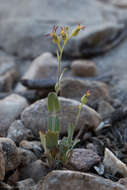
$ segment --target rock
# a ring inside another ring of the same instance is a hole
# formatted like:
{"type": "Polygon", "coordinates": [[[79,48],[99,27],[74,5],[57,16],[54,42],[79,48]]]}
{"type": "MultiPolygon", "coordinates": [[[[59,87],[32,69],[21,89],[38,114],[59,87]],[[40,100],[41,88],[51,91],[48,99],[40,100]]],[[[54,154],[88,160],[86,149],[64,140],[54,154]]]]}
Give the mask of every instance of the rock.
{"type": "Polygon", "coordinates": [[[43,182],[38,185],[38,190],[64,190],[68,189],[71,190],[75,189],[80,190],[93,190],[94,187],[94,190],[126,190],[126,188],[122,185],[119,184],[103,178],[101,177],[95,176],[91,174],[78,172],[66,170],[65,171],[61,171],[57,170],[59,171],[53,171],[47,175],[43,182]]]}
{"type": "Polygon", "coordinates": [[[2,146],[2,150],[4,155],[5,163],[5,168],[6,172],[16,169],[20,163],[20,159],[18,150],[15,144],[11,139],[7,138],[2,138],[1,136],[0,141],[0,145],[2,146]]]}
{"type": "Polygon", "coordinates": [[[13,122],[9,128],[8,131],[7,137],[11,139],[17,144],[21,143],[19,142],[23,140],[28,140],[26,139],[31,140],[33,137],[32,132],[28,129],[26,129],[21,121],[22,120],[17,120],[13,122]]]}
{"type": "Polygon", "coordinates": [[[38,159],[37,158],[36,156],[32,151],[21,148],[18,148],[20,159],[20,166],[23,166],[21,167],[26,166],[30,163],[38,159]]]}
{"type": "Polygon", "coordinates": [[[121,178],[118,182],[123,185],[127,188],[127,177],[123,178],[121,178]]]}
{"type": "MultiPolygon", "coordinates": [[[[114,99],[118,99],[121,101],[122,105],[127,105],[127,88],[125,88],[127,81],[127,77],[126,72],[127,68],[127,64],[125,64],[127,59],[127,55],[125,50],[127,49],[127,39],[125,39],[120,45],[113,50],[103,56],[100,56],[93,59],[94,63],[95,61],[98,69],[98,76],[104,74],[104,73],[107,75],[112,74],[112,80],[111,78],[109,85],[110,83],[110,93],[112,98],[114,99]]],[[[119,2],[121,2],[120,0],[119,2]]],[[[127,14],[127,11],[126,12],[127,14]]]]}
{"type": "MultiPolygon", "coordinates": [[[[57,69],[58,71],[57,64],[58,66],[57,61],[55,57],[54,58],[52,54],[47,52],[42,54],[33,61],[29,69],[25,74],[23,77],[23,79],[40,79],[44,78],[45,79],[50,77],[51,78],[55,78],[53,77],[57,76],[57,69]]],[[[16,86],[16,91],[21,91],[26,90],[26,88],[20,84],[18,84],[17,88],[16,86]]]]}
{"type": "Polygon", "coordinates": [[[90,105],[92,107],[96,107],[96,103],[97,105],[101,100],[110,101],[111,101],[111,96],[110,98],[109,93],[107,85],[105,83],[94,81],[85,80],[85,81],[79,79],[65,78],[67,79],[63,79],[61,83],[61,96],[66,97],[64,98],[69,98],[74,99],[80,101],[81,97],[88,91],[86,90],[90,90],[91,94],[88,100],[88,105],[90,105]]]}
{"type": "Polygon", "coordinates": [[[36,1],[32,0],[29,4],[24,0],[20,2],[6,0],[6,4],[1,3],[0,11],[1,15],[0,23],[1,27],[0,36],[0,40],[1,48],[10,53],[18,56],[18,57],[30,59],[36,57],[45,51],[55,51],[54,45],[52,45],[52,41],[44,35],[51,31],[52,20],[58,22],[55,22],[59,25],[67,25],[71,27],[77,24],[77,21],[84,23],[87,27],[86,31],[82,33],[80,38],[75,38],[74,43],[73,40],[70,46],[72,51],[67,51],[71,56],[80,55],[85,51],[92,51],[96,51],[96,44],[98,49],[98,45],[101,50],[110,45],[117,35],[118,38],[120,31],[120,25],[122,21],[117,24],[118,18],[119,20],[118,10],[111,6],[105,6],[101,3],[96,0],[95,1],[81,0],[73,2],[73,0],[70,1],[69,6],[63,1],[65,0],[59,1],[55,0],[53,4],[52,9],[49,4],[46,0],[43,1],[39,0],[36,1]],[[81,13],[76,16],[74,11],[75,7],[81,13]],[[62,6],[62,10],[59,14],[57,11],[62,6]],[[86,6],[84,8],[81,3],[84,2],[86,6]],[[85,17],[85,23],[83,22],[85,17]],[[93,14],[95,16],[90,16],[93,14]]]}
{"type": "Polygon", "coordinates": [[[113,107],[116,108],[116,109],[121,107],[122,106],[122,102],[118,99],[114,99],[113,102],[113,107]]]}
{"type": "Polygon", "coordinates": [[[35,185],[34,181],[30,178],[17,182],[17,186],[18,190],[35,190],[35,185]]]}
{"type": "Polygon", "coordinates": [[[111,2],[116,6],[120,8],[126,9],[127,7],[127,1],[125,0],[120,0],[122,1],[116,0],[112,0],[111,2]]]}
{"type": "Polygon", "coordinates": [[[121,75],[121,79],[120,79],[116,82],[118,83],[114,85],[112,89],[112,95],[114,98],[118,98],[122,103],[122,105],[127,105],[127,97],[126,99],[127,95],[127,91],[125,87],[125,86],[127,82],[127,76],[124,76],[124,72],[122,77],[121,75]]]}
{"type": "Polygon", "coordinates": [[[14,85],[14,84],[17,80],[18,76],[17,67],[13,58],[10,56],[3,53],[2,52],[2,56],[0,53],[0,68],[1,66],[0,75],[0,92],[4,92],[2,91],[6,92],[11,91],[14,85]]]}
{"type": "MultiPolygon", "coordinates": [[[[47,99],[43,99],[39,101],[38,101],[27,108],[23,111],[21,115],[21,119],[25,127],[30,129],[35,136],[39,136],[39,132],[40,130],[44,131],[46,130],[48,126],[48,122],[49,114],[47,107],[47,99]]],[[[77,115],[78,107],[81,104],[77,101],[60,97],[59,100],[61,105],[61,109],[59,113],[58,114],[59,119],[60,117],[61,127],[61,134],[63,134],[67,132],[67,127],[69,123],[74,123],[76,115],[77,115]]],[[[92,127],[93,131],[97,127],[101,120],[100,116],[91,108],[90,109],[87,105],[83,106],[78,124],[76,128],[76,130],[81,128],[79,127],[83,126],[92,127]]]]}
{"type": "Polygon", "coordinates": [[[2,182],[0,182],[0,189],[3,190],[14,190],[14,188],[9,185],[2,182]]]}
{"type": "Polygon", "coordinates": [[[115,111],[115,109],[107,102],[102,100],[100,103],[99,101],[98,112],[100,114],[102,118],[104,118],[108,115],[115,111]]]}
{"type": "Polygon", "coordinates": [[[2,147],[0,144],[0,181],[3,181],[5,176],[5,161],[2,149],[2,147]]]}
{"type": "Polygon", "coordinates": [[[97,152],[96,146],[92,143],[88,143],[86,146],[86,148],[93,151],[93,152],[97,152]]]}
{"type": "Polygon", "coordinates": [[[0,107],[2,107],[2,109],[0,111],[0,136],[6,136],[8,129],[12,122],[19,117],[20,113],[22,112],[24,108],[28,106],[28,104],[25,98],[22,97],[18,95],[14,94],[11,95],[7,97],[2,100],[0,100],[0,107]]]}
{"type": "Polygon", "coordinates": [[[43,152],[41,142],[39,141],[28,141],[24,140],[22,141],[21,141],[19,145],[20,147],[31,151],[39,158],[40,158],[43,152]]]}
{"type": "Polygon", "coordinates": [[[105,169],[107,172],[113,174],[111,175],[119,174],[124,177],[127,177],[127,168],[126,164],[125,164],[121,161],[107,148],[105,150],[104,159],[103,161],[105,169]]]}
{"type": "Polygon", "coordinates": [[[47,175],[48,171],[48,169],[44,166],[43,165],[41,161],[42,160],[37,160],[33,162],[28,165],[27,166],[20,169],[20,179],[23,180],[27,178],[32,178],[36,183],[45,176],[47,175]]]}
{"type": "Polygon", "coordinates": [[[68,165],[72,167],[71,168],[74,170],[83,171],[85,172],[90,170],[89,169],[96,164],[98,164],[101,160],[101,159],[94,151],[86,149],[80,148],[78,149],[74,149],[72,155],[72,156],[69,161],[68,165]]]}
{"type": "Polygon", "coordinates": [[[12,175],[9,176],[7,182],[8,184],[13,185],[11,184],[16,184],[19,180],[19,172],[17,168],[12,174],[12,175]]]}
{"type": "Polygon", "coordinates": [[[82,60],[75,60],[77,61],[73,61],[71,67],[73,75],[74,75],[82,77],[94,77],[96,74],[96,66],[94,62],[82,60]]]}

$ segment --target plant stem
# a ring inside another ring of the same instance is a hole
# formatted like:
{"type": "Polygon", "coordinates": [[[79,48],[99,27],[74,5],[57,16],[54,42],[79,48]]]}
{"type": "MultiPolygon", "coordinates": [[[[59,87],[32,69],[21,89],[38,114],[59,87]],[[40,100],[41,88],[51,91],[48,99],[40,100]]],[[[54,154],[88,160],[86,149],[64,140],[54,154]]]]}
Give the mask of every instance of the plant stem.
{"type": "Polygon", "coordinates": [[[79,107],[78,111],[75,122],[74,128],[76,128],[77,125],[80,117],[80,115],[82,108],[83,104],[80,104],[79,107]]]}
{"type": "Polygon", "coordinates": [[[59,89],[60,87],[60,82],[61,68],[61,62],[64,49],[67,42],[67,41],[68,40],[64,41],[64,43],[62,47],[62,49],[60,45],[58,46],[60,53],[57,51],[57,55],[58,65],[58,78],[57,81],[59,89]]]}

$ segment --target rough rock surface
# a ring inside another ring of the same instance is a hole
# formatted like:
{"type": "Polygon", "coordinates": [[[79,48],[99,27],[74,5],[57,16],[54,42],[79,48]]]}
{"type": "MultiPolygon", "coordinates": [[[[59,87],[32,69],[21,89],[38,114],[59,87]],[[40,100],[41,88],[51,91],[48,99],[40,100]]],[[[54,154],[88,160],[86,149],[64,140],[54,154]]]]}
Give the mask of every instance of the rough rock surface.
{"type": "Polygon", "coordinates": [[[96,64],[94,62],[83,60],[75,60],[77,61],[73,61],[71,67],[71,68],[73,75],[83,77],[94,77],[96,74],[96,64]]]}
{"type": "Polygon", "coordinates": [[[12,189],[14,188],[9,185],[2,182],[0,182],[0,186],[1,190],[14,190],[12,189]]]}
{"type": "Polygon", "coordinates": [[[13,122],[9,128],[8,131],[7,137],[12,139],[17,145],[18,143],[19,145],[20,141],[25,140],[29,139],[28,140],[33,138],[33,136],[31,130],[25,128],[22,122],[20,121],[22,120],[17,120],[13,122]]]}
{"type": "Polygon", "coordinates": [[[15,144],[11,139],[7,138],[2,138],[1,136],[0,141],[0,145],[2,146],[2,150],[4,155],[5,163],[5,168],[6,172],[9,171],[16,169],[17,167],[20,163],[20,158],[18,150],[15,144]]]}
{"type": "Polygon", "coordinates": [[[18,182],[17,183],[18,190],[35,190],[35,184],[33,180],[29,178],[18,182]]]}
{"type": "Polygon", "coordinates": [[[109,180],[107,180],[103,178],[86,173],[82,173],[73,171],[54,171],[50,173],[49,173],[44,180],[44,182],[39,186],[38,190],[67,190],[65,189],[74,190],[72,189],[81,190],[110,190],[126,190],[126,187],[123,186],[118,183],[115,183],[109,180]]]}
{"type": "Polygon", "coordinates": [[[5,176],[5,161],[2,149],[2,147],[0,144],[0,181],[3,181],[5,176]]]}
{"type": "Polygon", "coordinates": [[[36,156],[40,158],[43,153],[43,149],[40,141],[32,141],[22,140],[19,145],[20,147],[26,149],[27,150],[31,150],[36,156]]]}
{"type": "Polygon", "coordinates": [[[43,165],[41,161],[42,160],[37,160],[33,162],[27,165],[27,166],[20,169],[20,179],[23,180],[28,178],[32,178],[36,183],[40,180],[45,176],[48,174],[48,169],[45,167],[43,165]]]}
{"type": "Polygon", "coordinates": [[[127,177],[125,178],[121,178],[118,182],[123,185],[127,188],[127,177]]]}
{"type": "Polygon", "coordinates": [[[92,150],[90,150],[81,148],[79,149],[74,149],[72,155],[71,159],[70,159],[68,164],[75,170],[81,171],[85,171],[84,172],[88,171],[91,167],[100,162],[101,158],[92,150]]]}
{"type": "MultiPolygon", "coordinates": [[[[46,130],[48,126],[48,122],[49,114],[47,107],[47,99],[43,99],[39,101],[38,101],[25,109],[22,113],[21,115],[21,119],[25,127],[31,129],[32,133],[37,136],[39,135],[39,131],[41,130],[44,131],[46,130]]],[[[67,127],[69,123],[73,123],[77,114],[79,104],[81,104],[77,101],[60,97],[59,100],[60,100],[61,108],[60,112],[58,114],[61,124],[61,132],[62,134],[67,132],[67,127]]],[[[92,127],[93,130],[97,127],[101,120],[100,116],[97,113],[97,112],[85,105],[84,105],[80,115],[80,118],[76,129],[80,129],[81,125],[82,126],[88,125],[85,127],[92,127]]]]}
{"type": "Polygon", "coordinates": [[[109,101],[111,101],[111,98],[109,94],[108,87],[107,85],[101,82],[95,81],[85,80],[84,82],[83,80],[70,78],[69,77],[64,79],[63,79],[61,83],[61,96],[65,97],[66,98],[71,98],[80,101],[81,97],[89,90],[90,90],[91,94],[88,100],[88,105],[89,105],[93,107],[97,104],[102,100],[109,101]]]}
{"type": "Polygon", "coordinates": [[[37,157],[36,156],[32,151],[21,148],[18,148],[18,150],[20,158],[20,164],[22,167],[27,165],[36,160],[37,160],[37,157]]]}
{"type": "Polygon", "coordinates": [[[8,129],[14,120],[18,118],[20,114],[23,110],[25,108],[29,105],[28,104],[25,98],[22,97],[18,95],[14,94],[11,95],[2,100],[0,100],[0,107],[3,109],[0,109],[0,136],[6,136],[8,129]]]}

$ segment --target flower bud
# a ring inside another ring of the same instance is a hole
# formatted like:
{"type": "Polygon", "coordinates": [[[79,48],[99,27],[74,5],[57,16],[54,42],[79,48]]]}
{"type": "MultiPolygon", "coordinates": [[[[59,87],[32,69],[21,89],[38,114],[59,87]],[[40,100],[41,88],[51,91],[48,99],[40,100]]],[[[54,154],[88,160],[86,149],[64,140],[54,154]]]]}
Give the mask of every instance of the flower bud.
{"type": "Polygon", "coordinates": [[[72,31],[71,37],[76,36],[79,34],[80,30],[84,30],[85,28],[86,27],[79,24],[78,25],[74,31],[72,31]]]}
{"type": "Polygon", "coordinates": [[[86,104],[87,100],[88,102],[88,98],[90,95],[90,91],[89,90],[85,93],[87,94],[83,94],[85,95],[81,98],[81,103],[84,104],[86,104]]]}
{"type": "Polygon", "coordinates": [[[62,38],[62,39],[64,42],[68,39],[67,28],[63,27],[61,27],[61,30],[60,35],[62,38]]]}

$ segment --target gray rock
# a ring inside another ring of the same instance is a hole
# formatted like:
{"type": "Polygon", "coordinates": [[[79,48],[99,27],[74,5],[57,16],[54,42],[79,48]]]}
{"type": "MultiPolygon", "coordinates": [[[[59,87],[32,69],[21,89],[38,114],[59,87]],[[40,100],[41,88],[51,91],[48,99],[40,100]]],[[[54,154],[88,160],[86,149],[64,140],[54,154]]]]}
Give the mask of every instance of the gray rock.
{"type": "Polygon", "coordinates": [[[20,147],[25,149],[30,150],[39,158],[40,158],[43,152],[42,147],[41,149],[42,145],[41,147],[41,142],[39,141],[30,141],[22,140],[19,145],[20,147]]]}
{"type": "Polygon", "coordinates": [[[21,148],[18,148],[18,150],[20,158],[20,164],[22,167],[26,166],[32,162],[38,159],[37,158],[36,156],[32,151],[21,148]]]}
{"type": "MultiPolygon", "coordinates": [[[[40,79],[44,78],[45,79],[51,77],[49,78],[53,77],[52,78],[56,76],[57,74],[57,69],[58,71],[57,64],[58,66],[56,58],[53,57],[52,54],[47,52],[48,53],[45,53],[36,58],[32,63],[30,67],[27,72],[26,72],[22,78],[23,79],[40,79]]],[[[22,91],[26,90],[26,88],[20,84],[18,84],[15,90],[19,92],[22,91]]]]}
{"type": "Polygon", "coordinates": [[[123,178],[121,178],[118,182],[123,185],[127,188],[127,177],[123,178]]]}
{"type": "Polygon", "coordinates": [[[0,68],[1,66],[0,75],[0,92],[1,92],[5,91],[3,92],[11,91],[14,85],[14,84],[17,80],[18,76],[17,68],[15,63],[14,58],[2,52],[1,54],[0,52],[0,68]]]}
{"type": "Polygon", "coordinates": [[[25,140],[29,139],[28,140],[33,138],[32,132],[28,129],[26,129],[21,121],[22,120],[17,120],[13,122],[9,128],[8,131],[7,137],[11,139],[17,144],[21,143],[20,142],[20,141],[25,140]]]}
{"type": "Polygon", "coordinates": [[[43,176],[46,176],[49,170],[44,166],[43,165],[41,161],[42,160],[37,160],[24,167],[20,169],[20,179],[22,180],[28,178],[32,178],[36,183],[43,178],[45,177],[43,176]]]}
{"type": "Polygon", "coordinates": [[[7,138],[2,138],[1,136],[0,141],[0,145],[2,146],[2,150],[4,155],[5,163],[5,168],[6,172],[9,171],[16,169],[20,163],[20,158],[18,150],[15,144],[11,139],[7,138]]]}
{"type": "Polygon", "coordinates": [[[110,97],[107,85],[104,83],[96,81],[85,80],[85,81],[79,79],[67,78],[65,79],[63,79],[61,83],[61,96],[66,97],[64,98],[69,98],[74,99],[80,101],[81,97],[89,90],[90,90],[91,94],[89,98],[88,99],[88,103],[86,103],[92,107],[96,107],[96,106],[101,100],[110,101],[111,101],[111,97],[110,97]]]}
{"type": "Polygon", "coordinates": [[[78,172],[66,170],[67,171],[54,171],[48,174],[44,180],[43,182],[38,185],[38,190],[67,190],[65,189],[74,190],[72,189],[81,190],[110,190],[126,190],[126,186],[125,188],[124,186],[119,184],[103,178],[101,177],[95,176],[91,174],[78,172]]]}
{"type": "Polygon", "coordinates": [[[72,72],[73,74],[74,75],[82,77],[92,77],[96,75],[96,66],[94,62],[82,60],[75,60],[77,61],[73,61],[71,67],[72,72]]]}
{"type": "Polygon", "coordinates": [[[11,95],[7,97],[2,100],[0,100],[0,107],[3,109],[0,109],[0,136],[6,136],[7,134],[8,129],[10,125],[11,125],[14,120],[18,118],[20,114],[23,110],[24,108],[28,106],[28,104],[25,98],[22,97],[18,95],[14,94],[11,95]]]}
{"type": "Polygon", "coordinates": [[[7,179],[7,182],[5,183],[12,185],[12,184],[16,184],[19,180],[19,173],[18,168],[11,173],[10,174],[7,179]]]}
{"type": "MultiPolygon", "coordinates": [[[[38,136],[40,130],[44,131],[46,130],[48,126],[48,122],[49,114],[47,107],[47,99],[43,99],[39,101],[38,101],[27,108],[23,111],[21,115],[21,119],[25,127],[31,129],[34,135],[38,136]]],[[[67,132],[67,127],[69,123],[73,123],[75,122],[76,114],[77,116],[78,106],[81,104],[77,101],[60,97],[59,100],[60,100],[61,108],[60,112],[58,114],[61,124],[61,133],[63,134],[67,132]]],[[[80,129],[81,127],[87,125],[88,127],[92,127],[93,130],[97,127],[101,120],[100,116],[97,113],[97,112],[85,105],[84,105],[82,110],[78,124],[76,128],[76,130],[80,129]]]]}
{"type": "Polygon", "coordinates": [[[96,164],[98,164],[101,160],[100,156],[96,155],[98,154],[96,153],[92,150],[90,150],[81,148],[79,149],[74,149],[72,155],[71,159],[69,161],[68,165],[71,166],[71,167],[73,170],[84,171],[84,172],[89,171],[90,168],[96,164]]]}
{"type": "Polygon", "coordinates": [[[27,179],[17,182],[17,186],[18,190],[35,190],[35,185],[34,181],[30,178],[28,179],[27,179]]]}
{"type": "Polygon", "coordinates": [[[96,62],[96,63],[98,71],[98,75],[104,75],[105,72],[105,75],[112,75],[112,77],[109,82],[110,86],[110,93],[112,97],[118,99],[122,102],[122,106],[127,105],[127,87],[126,89],[127,83],[127,73],[126,75],[127,65],[126,63],[127,57],[126,51],[127,47],[127,40],[124,40],[120,45],[113,50],[103,56],[97,57],[92,60],[96,62]]]}
{"type": "Polygon", "coordinates": [[[13,190],[14,188],[9,185],[2,182],[0,182],[0,189],[3,190],[13,190]]]}
{"type": "Polygon", "coordinates": [[[104,118],[110,114],[114,111],[116,110],[107,102],[105,101],[100,101],[98,107],[98,113],[102,116],[100,117],[104,118]]]}
{"type": "Polygon", "coordinates": [[[73,2],[73,0],[69,1],[69,5],[65,0],[59,1],[55,0],[53,3],[49,1],[45,0],[41,1],[41,0],[36,1],[32,0],[28,3],[24,0],[22,2],[14,0],[6,0],[6,4],[2,3],[0,9],[1,16],[0,23],[1,27],[0,34],[0,42],[2,49],[12,54],[15,54],[23,58],[34,58],[41,54],[42,52],[51,50],[52,51],[56,51],[52,43],[51,39],[48,39],[44,36],[51,31],[51,27],[52,23],[56,23],[59,25],[67,25],[72,26],[76,25],[78,21],[85,24],[89,30],[86,29],[87,32],[82,32],[80,39],[78,38],[71,43],[71,50],[67,52],[73,56],[76,54],[80,55],[83,54],[84,48],[87,52],[86,46],[90,52],[92,46],[95,51],[96,47],[95,42],[97,42],[100,49],[105,48],[105,46],[110,44],[109,42],[113,40],[120,32],[120,25],[122,21],[120,23],[116,24],[119,17],[118,10],[110,6],[105,6],[101,3],[96,0],[95,1],[81,0],[73,2]],[[75,10],[76,10],[81,14],[75,14],[75,10]],[[62,7],[60,12],[56,11],[62,7]],[[85,4],[85,6],[81,5],[85,4]]]}
{"type": "Polygon", "coordinates": [[[111,0],[111,3],[120,8],[127,9],[127,1],[125,0],[120,0],[122,1],[116,0],[111,0]]]}
{"type": "Polygon", "coordinates": [[[3,181],[5,176],[5,161],[3,153],[1,143],[0,146],[0,181],[3,181]]]}

